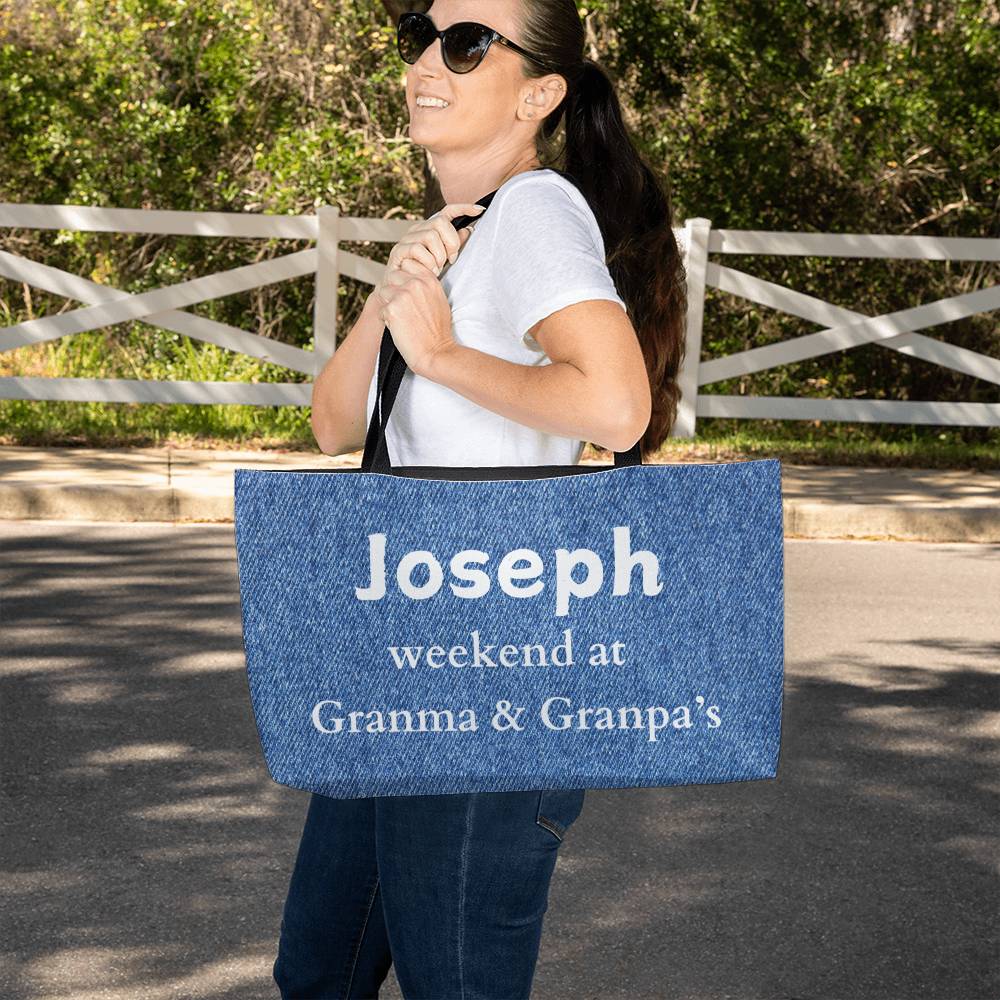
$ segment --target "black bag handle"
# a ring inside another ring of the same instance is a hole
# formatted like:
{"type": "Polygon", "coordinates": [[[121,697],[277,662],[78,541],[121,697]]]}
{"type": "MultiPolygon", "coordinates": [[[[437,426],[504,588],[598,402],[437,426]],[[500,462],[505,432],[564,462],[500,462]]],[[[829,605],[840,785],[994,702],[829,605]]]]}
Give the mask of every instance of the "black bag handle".
{"type": "MultiPolygon", "coordinates": [[[[408,368],[405,360],[394,344],[389,327],[385,326],[380,347],[374,406],[367,432],[360,471],[391,473],[392,467],[388,454],[385,429],[404,375],[408,368]]],[[[642,465],[640,440],[626,452],[614,452],[614,467],[642,465]]],[[[457,231],[473,220],[482,219],[499,188],[476,201],[485,209],[476,216],[464,215],[454,218],[451,222],[457,231]]],[[[564,171],[558,170],[561,175],[572,180],[564,171]]]]}

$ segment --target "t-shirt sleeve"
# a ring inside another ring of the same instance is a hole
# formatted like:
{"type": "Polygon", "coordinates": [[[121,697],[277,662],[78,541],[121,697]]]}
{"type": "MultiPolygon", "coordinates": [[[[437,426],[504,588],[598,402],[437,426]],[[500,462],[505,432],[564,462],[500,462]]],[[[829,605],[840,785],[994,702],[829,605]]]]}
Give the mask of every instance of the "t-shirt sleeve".
{"type": "Polygon", "coordinates": [[[604,299],[617,302],[627,311],[626,305],[618,293],[606,263],[597,224],[591,212],[582,208],[566,191],[550,184],[528,182],[512,187],[500,205],[492,257],[497,310],[513,332],[531,351],[545,353],[527,331],[543,318],[571,304],[592,299],[604,299]]]}

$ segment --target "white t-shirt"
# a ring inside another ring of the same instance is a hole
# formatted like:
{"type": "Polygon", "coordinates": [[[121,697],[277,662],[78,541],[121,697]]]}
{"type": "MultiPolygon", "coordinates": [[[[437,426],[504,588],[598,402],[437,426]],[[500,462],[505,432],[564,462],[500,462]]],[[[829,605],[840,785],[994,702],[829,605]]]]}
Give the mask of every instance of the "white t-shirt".
{"type": "MultiPolygon", "coordinates": [[[[602,234],[591,208],[575,185],[554,171],[543,169],[519,173],[504,183],[476,222],[454,265],[446,264],[439,277],[452,311],[454,339],[459,343],[522,365],[550,365],[551,360],[527,331],[539,320],[568,305],[591,299],[615,300],[627,311],[606,265],[602,234]]],[[[386,442],[392,466],[502,466],[578,464],[585,442],[544,432],[501,416],[447,387],[406,370],[386,428],[386,442]]],[[[369,385],[366,413],[370,422],[375,402],[375,374],[369,385]]],[[[599,336],[599,330],[580,330],[580,336],[599,336]]]]}

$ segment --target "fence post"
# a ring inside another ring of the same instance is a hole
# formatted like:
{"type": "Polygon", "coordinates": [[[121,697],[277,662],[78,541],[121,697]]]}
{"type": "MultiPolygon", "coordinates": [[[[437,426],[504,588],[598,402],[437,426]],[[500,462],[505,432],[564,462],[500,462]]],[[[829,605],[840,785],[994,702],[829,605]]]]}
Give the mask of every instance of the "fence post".
{"type": "Polygon", "coordinates": [[[339,206],[318,206],[317,264],[315,289],[314,324],[314,381],[335,352],[338,321],[339,263],[339,206]]]}
{"type": "Polygon", "coordinates": [[[686,287],[688,302],[685,331],[686,341],[685,356],[678,375],[678,382],[681,392],[677,418],[671,430],[670,437],[691,438],[695,436],[698,389],[698,374],[700,361],[709,239],[711,223],[708,219],[697,217],[687,219],[685,225],[686,253],[685,257],[686,287]]]}

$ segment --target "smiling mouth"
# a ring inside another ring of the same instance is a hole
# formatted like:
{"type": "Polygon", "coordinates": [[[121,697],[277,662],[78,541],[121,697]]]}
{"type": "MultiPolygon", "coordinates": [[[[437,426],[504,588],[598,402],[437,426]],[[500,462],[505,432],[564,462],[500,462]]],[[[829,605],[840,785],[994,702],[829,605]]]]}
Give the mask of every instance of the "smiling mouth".
{"type": "Polygon", "coordinates": [[[451,106],[450,104],[445,107],[434,105],[423,105],[415,104],[414,106],[416,110],[425,111],[437,111],[448,110],[451,106]]]}

